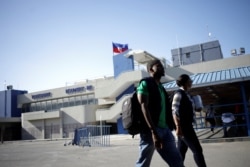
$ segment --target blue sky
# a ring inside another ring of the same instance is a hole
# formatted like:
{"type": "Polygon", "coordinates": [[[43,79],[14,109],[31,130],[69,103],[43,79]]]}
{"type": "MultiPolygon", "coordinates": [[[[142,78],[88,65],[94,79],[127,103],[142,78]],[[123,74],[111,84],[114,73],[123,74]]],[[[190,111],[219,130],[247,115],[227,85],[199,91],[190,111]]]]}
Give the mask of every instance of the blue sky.
{"type": "Polygon", "coordinates": [[[122,1],[114,0],[0,0],[0,90],[4,90],[4,84],[13,85],[14,89],[27,90],[31,92],[61,87],[65,86],[67,82],[71,82],[108,75],[113,75],[112,46],[112,42],[128,44],[130,49],[143,49],[156,56],[165,58],[171,61],[171,49],[192,45],[213,40],[219,40],[221,45],[224,58],[231,57],[230,53],[231,49],[245,47],[246,53],[250,53],[250,0],[175,0],[126,0],[122,1]],[[208,35],[209,31],[211,34],[210,38],[208,35]]]}

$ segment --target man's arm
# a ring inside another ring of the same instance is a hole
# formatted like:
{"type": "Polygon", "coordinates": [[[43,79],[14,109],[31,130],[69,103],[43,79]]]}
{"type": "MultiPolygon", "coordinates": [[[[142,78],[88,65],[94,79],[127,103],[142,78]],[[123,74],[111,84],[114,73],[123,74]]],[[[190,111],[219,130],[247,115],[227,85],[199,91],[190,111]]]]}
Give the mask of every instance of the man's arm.
{"type": "Polygon", "coordinates": [[[182,98],[180,93],[176,93],[173,98],[172,106],[172,110],[174,122],[176,126],[176,134],[177,136],[181,136],[183,135],[181,129],[180,125],[179,112],[179,107],[181,98],[182,98]]]}
{"type": "Polygon", "coordinates": [[[139,103],[140,103],[143,114],[146,122],[151,131],[151,132],[156,133],[156,128],[151,118],[151,117],[148,107],[148,97],[147,95],[139,94],[137,95],[138,99],[139,103]]]}
{"type": "Polygon", "coordinates": [[[148,96],[146,95],[140,94],[136,95],[138,96],[138,100],[141,105],[141,108],[145,119],[147,124],[151,131],[152,135],[152,140],[153,138],[154,145],[156,149],[162,149],[163,147],[163,143],[159,136],[158,135],[156,129],[156,127],[153,122],[151,118],[151,117],[148,107],[148,96]]]}

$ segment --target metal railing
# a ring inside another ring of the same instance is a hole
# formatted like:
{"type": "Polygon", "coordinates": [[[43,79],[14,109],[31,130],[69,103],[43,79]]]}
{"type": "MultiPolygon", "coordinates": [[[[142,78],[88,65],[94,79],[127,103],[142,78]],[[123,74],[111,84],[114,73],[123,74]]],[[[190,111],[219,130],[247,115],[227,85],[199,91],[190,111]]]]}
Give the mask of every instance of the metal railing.
{"type": "Polygon", "coordinates": [[[91,147],[94,146],[98,146],[105,147],[110,146],[110,130],[111,126],[109,125],[88,125],[84,127],[76,129],[75,134],[76,132],[75,136],[74,141],[73,139],[74,144],[81,146],[87,146],[91,147]]]}
{"type": "Polygon", "coordinates": [[[194,125],[194,129],[198,131],[203,129],[218,128],[224,128],[231,127],[235,129],[235,131],[243,131],[243,136],[247,136],[247,119],[248,115],[244,112],[241,109],[241,112],[235,112],[232,107],[234,106],[237,105],[241,106],[243,104],[241,103],[236,103],[232,104],[228,104],[216,105],[214,107],[215,110],[218,109],[220,110],[220,113],[217,112],[214,116],[215,122],[215,126],[212,127],[210,123],[209,122],[207,126],[206,123],[206,118],[202,113],[198,116],[197,114],[195,119],[196,123],[194,125]],[[233,114],[235,120],[228,124],[223,123],[222,120],[222,113],[228,113],[228,112],[233,114]],[[231,107],[229,110],[226,107],[231,107]],[[225,111],[224,109],[225,108],[225,111]]]}

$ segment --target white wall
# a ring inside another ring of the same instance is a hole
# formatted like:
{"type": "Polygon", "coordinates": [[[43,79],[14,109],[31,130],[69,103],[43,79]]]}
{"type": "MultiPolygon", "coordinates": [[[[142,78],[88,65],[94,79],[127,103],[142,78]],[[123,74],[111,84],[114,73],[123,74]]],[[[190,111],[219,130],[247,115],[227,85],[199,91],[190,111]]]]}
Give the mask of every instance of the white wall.
{"type": "Polygon", "coordinates": [[[64,133],[66,132],[68,137],[73,137],[74,131],[74,129],[87,124],[93,124],[95,121],[96,123],[95,112],[98,106],[94,105],[87,105],[85,106],[78,106],[63,108],[59,111],[48,112],[42,111],[28,113],[24,113],[23,112],[22,117],[23,139],[34,139],[32,138],[39,139],[50,139],[52,134],[52,138],[62,138],[64,133]]]}

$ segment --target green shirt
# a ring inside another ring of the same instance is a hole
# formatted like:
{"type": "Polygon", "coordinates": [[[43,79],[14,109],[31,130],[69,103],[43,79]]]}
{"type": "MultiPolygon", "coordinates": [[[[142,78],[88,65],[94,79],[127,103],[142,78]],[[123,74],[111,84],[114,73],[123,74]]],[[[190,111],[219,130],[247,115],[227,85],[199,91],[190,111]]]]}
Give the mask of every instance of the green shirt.
{"type": "MultiPolygon", "coordinates": [[[[165,101],[166,99],[163,86],[160,84],[158,84],[158,88],[160,93],[161,99],[161,110],[159,118],[158,127],[162,128],[166,128],[167,127],[166,118],[166,105],[165,101]]],[[[146,96],[149,96],[149,91],[148,93],[147,85],[146,81],[142,81],[138,86],[137,88],[137,92],[138,94],[142,94],[146,96]]]]}

